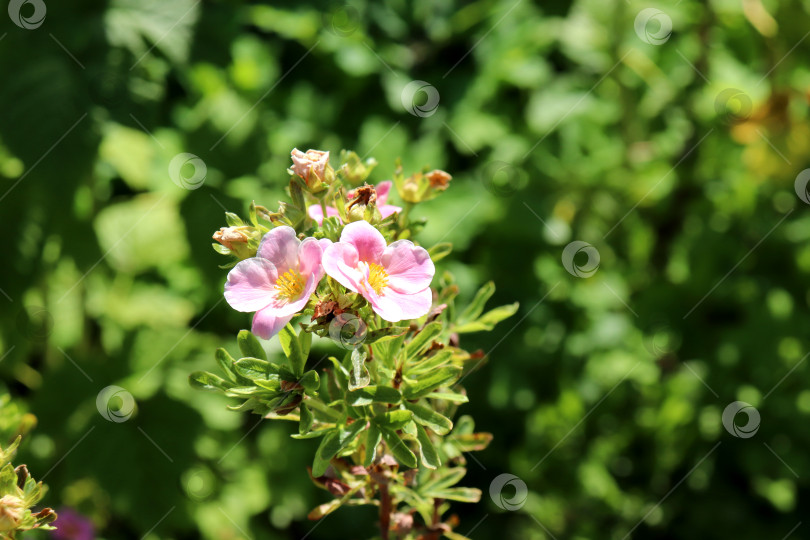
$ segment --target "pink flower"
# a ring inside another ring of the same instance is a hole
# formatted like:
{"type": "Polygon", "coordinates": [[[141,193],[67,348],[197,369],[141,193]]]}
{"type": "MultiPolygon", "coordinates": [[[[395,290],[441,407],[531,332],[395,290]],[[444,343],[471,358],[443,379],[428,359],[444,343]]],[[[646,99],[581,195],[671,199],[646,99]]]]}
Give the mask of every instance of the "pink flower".
{"type": "Polygon", "coordinates": [[[228,274],[224,295],[226,300],[234,309],[244,312],[255,312],[252,328],[253,333],[267,340],[277,333],[291,320],[293,316],[304,308],[325,273],[321,264],[323,249],[332,243],[327,239],[319,240],[310,238],[300,241],[291,227],[281,226],[273,229],[262,238],[256,256],[239,262],[228,274]]]}
{"type": "MultiPolygon", "coordinates": [[[[383,181],[376,185],[375,188],[377,198],[376,201],[377,207],[383,219],[395,213],[399,212],[403,209],[397,206],[386,204],[389,193],[392,186],[392,181],[383,181]]],[[[320,204],[308,206],[308,213],[320,226],[323,221],[323,211],[320,204]]],[[[339,217],[337,209],[331,206],[326,206],[327,217],[339,217]]],[[[346,197],[351,200],[356,195],[352,192],[349,192],[346,197]]]]}
{"type": "Polygon", "coordinates": [[[323,254],[323,266],[327,274],[349,290],[359,293],[371,304],[373,310],[388,322],[419,318],[429,312],[432,301],[432,294],[429,286],[435,271],[434,265],[425,249],[417,246],[408,240],[398,240],[387,246],[384,238],[380,232],[366,221],[357,221],[344,226],[339,242],[329,245],[323,254]]]}
{"type": "Polygon", "coordinates": [[[291,152],[291,156],[293,163],[292,169],[294,173],[299,176],[306,182],[308,186],[313,186],[317,180],[323,181],[326,175],[329,159],[329,152],[310,149],[305,153],[295,148],[291,152]],[[316,179],[309,178],[312,174],[316,179]]]}

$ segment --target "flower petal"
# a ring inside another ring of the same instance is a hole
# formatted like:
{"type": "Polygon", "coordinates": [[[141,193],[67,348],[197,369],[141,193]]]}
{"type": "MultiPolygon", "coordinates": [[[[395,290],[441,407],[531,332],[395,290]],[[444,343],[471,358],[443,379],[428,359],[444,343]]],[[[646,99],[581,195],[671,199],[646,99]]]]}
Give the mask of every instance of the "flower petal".
{"type": "Polygon", "coordinates": [[[351,244],[344,242],[337,242],[328,246],[324,252],[322,260],[322,264],[326,274],[348,289],[354,292],[358,292],[359,288],[359,284],[362,277],[361,273],[356,269],[359,261],[357,249],[351,244]]]}
{"type": "Polygon", "coordinates": [[[251,312],[259,310],[269,305],[275,299],[276,291],[275,287],[278,276],[278,272],[275,266],[269,261],[265,259],[255,257],[241,261],[229,272],[225,286],[224,297],[231,307],[241,312],[251,312]]]}
{"type": "MultiPolygon", "coordinates": [[[[313,219],[321,226],[323,222],[323,210],[320,204],[317,204],[308,206],[308,215],[313,219]]],[[[327,206],[327,217],[339,217],[339,213],[337,209],[331,206],[327,206]]]]}
{"type": "Polygon", "coordinates": [[[423,290],[429,286],[435,273],[435,267],[427,251],[423,248],[415,245],[409,240],[398,240],[389,245],[385,250],[381,259],[382,265],[388,274],[388,287],[401,293],[413,294],[423,290]]]}
{"type": "Polygon", "coordinates": [[[267,259],[275,265],[281,275],[291,268],[296,268],[297,258],[297,251],[300,241],[297,237],[294,229],[288,226],[281,226],[273,229],[264,235],[257,251],[257,256],[267,259]]]}
{"type": "Polygon", "coordinates": [[[417,319],[427,314],[430,310],[432,303],[432,293],[430,287],[414,294],[403,294],[387,287],[381,296],[376,295],[373,290],[367,291],[368,295],[364,294],[372,306],[372,309],[388,322],[397,322],[403,320],[417,319]]]}
{"type": "Polygon", "coordinates": [[[311,274],[316,273],[318,281],[322,275],[321,263],[323,252],[320,242],[317,239],[309,237],[302,241],[297,250],[297,267],[300,274],[306,278],[311,274]]]}
{"type": "Polygon", "coordinates": [[[375,187],[375,191],[377,196],[377,204],[379,208],[385,205],[391,188],[393,184],[393,182],[389,180],[378,183],[375,187]]]}
{"type": "Polygon", "coordinates": [[[401,211],[403,209],[397,206],[391,205],[383,205],[378,207],[378,208],[383,219],[401,211]]]}
{"type": "Polygon", "coordinates": [[[256,312],[253,318],[252,329],[253,334],[263,339],[269,339],[279,332],[292,318],[292,315],[288,316],[278,317],[269,309],[264,309],[256,312]]]}
{"type": "Polygon", "coordinates": [[[359,260],[368,262],[379,263],[386,246],[385,240],[382,234],[374,227],[366,221],[356,221],[345,226],[341,234],[340,243],[348,243],[354,246],[358,254],[359,260]]]}

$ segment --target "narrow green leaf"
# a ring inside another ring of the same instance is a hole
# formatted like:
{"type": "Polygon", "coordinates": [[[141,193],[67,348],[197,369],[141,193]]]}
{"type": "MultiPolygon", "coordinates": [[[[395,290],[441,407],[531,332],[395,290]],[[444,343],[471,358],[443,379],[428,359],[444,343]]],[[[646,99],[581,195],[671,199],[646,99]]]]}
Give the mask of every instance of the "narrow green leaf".
{"type": "Polygon", "coordinates": [[[234,371],[239,375],[251,381],[258,378],[267,378],[272,375],[278,375],[280,369],[276,364],[255,358],[242,358],[234,362],[234,371]]]}
{"type": "Polygon", "coordinates": [[[413,417],[416,422],[430,429],[440,435],[444,435],[450,432],[453,426],[452,421],[448,418],[428,407],[426,407],[406,401],[402,404],[413,413],[413,417]]]}
{"type": "Polygon", "coordinates": [[[458,501],[460,502],[473,503],[479,502],[481,497],[481,491],[475,488],[459,487],[449,488],[441,490],[434,490],[425,494],[430,497],[458,501]]]}
{"type": "Polygon", "coordinates": [[[386,327],[376,330],[367,333],[363,341],[364,345],[370,345],[376,343],[380,343],[392,340],[403,335],[408,331],[409,327],[400,327],[395,326],[391,327],[386,327]]]}
{"type": "Polygon", "coordinates": [[[234,385],[215,375],[208,372],[201,371],[197,371],[189,374],[189,381],[192,386],[207,390],[227,390],[234,386],[234,385]]]}
{"type": "Polygon", "coordinates": [[[296,376],[300,377],[303,373],[306,360],[297,335],[292,325],[288,323],[279,333],[279,339],[285,354],[289,360],[292,371],[296,376]]]}
{"type": "Polygon", "coordinates": [[[405,466],[411,468],[417,467],[417,460],[415,455],[401,438],[393,430],[386,428],[380,428],[381,434],[394,458],[400,463],[405,466]]]}
{"type": "Polygon", "coordinates": [[[362,406],[369,405],[374,402],[396,404],[400,402],[402,396],[399,391],[391,387],[383,386],[367,386],[356,390],[350,391],[347,395],[346,399],[348,404],[352,406],[362,406]]]}
{"type": "Polygon", "coordinates": [[[308,433],[311,429],[313,422],[313,416],[306,404],[302,403],[299,408],[300,412],[299,431],[301,435],[308,433]]]}
{"type": "Polygon", "coordinates": [[[319,376],[317,372],[313,370],[309,370],[299,379],[299,384],[304,387],[305,391],[308,395],[316,395],[320,388],[320,380],[319,376]]]}
{"type": "Polygon", "coordinates": [[[422,426],[417,424],[416,428],[417,432],[417,438],[420,448],[420,458],[424,467],[431,469],[436,469],[441,466],[441,460],[436,449],[431,440],[426,430],[422,426]]]}
{"type": "Polygon", "coordinates": [[[458,393],[448,390],[444,391],[431,393],[428,397],[431,399],[439,399],[448,401],[456,403],[466,403],[470,401],[467,396],[463,394],[458,393]]]}
{"type": "Polygon", "coordinates": [[[412,411],[401,409],[389,411],[382,414],[375,416],[372,421],[380,427],[395,430],[401,429],[412,420],[413,416],[412,411]]]}
{"type": "Polygon", "coordinates": [[[479,289],[471,302],[459,316],[457,321],[465,323],[472,321],[478,318],[483,311],[485,304],[494,293],[495,291],[495,287],[494,282],[490,281],[479,289]]]}
{"type": "Polygon", "coordinates": [[[303,358],[308,358],[311,347],[312,339],[312,333],[310,332],[301,331],[298,336],[298,339],[303,358]]]}
{"type": "Polygon", "coordinates": [[[351,351],[351,357],[352,369],[349,380],[348,387],[350,391],[368,386],[371,379],[365,364],[367,353],[358,348],[351,351]]]}
{"type": "Polygon", "coordinates": [[[376,458],[377,448],[381,439],[381,432],[377,425],[372,423],[367,431],[366,446],[364,464],[367,467],[371,465],[376,458]]]}
{"type": "Polygon", "coordinates": [[[428,251],[431,259],[434,263],[444,258],[451,253],[453,248],[453,244],[448,242],[444,242],[433,245],[428,251]]]}
{"type": "Polygon", "coordinates": [[[331,459],[352,442],[361,431],[366,428],[367,424],[364,420],[358,420],[344,428],[335,430],[322,441],[316,453],[315,460],[313,463],[313,476],[316,477],[322,476],[325,472],[331,459]]]}
{"type": "Polygon", "coordinates": [[[412,383],[408,383],[403,386],[402,393],[405,399],[412,400],[425,396],[439,387],[448,385],[457,380],[461,373],[461,368],[453,366],[453,367],[448,366],[421,377],[412,383]]]}
{"type": "Polygon", "coordinates": [[[221,370],[231,382],[237,382],[237,378],[234,372],[234,360],[228,352],[223,348],[216,349],[215,356],[216,360],[221,370]]]}
{"type": "Polygon", "coordinates": [[[404,352],[404,358],[406,362],[421,353],[422,350],[428,347],[433,340],[440,334],[443,328],[442,324],[438,321],[434,321],[423,328],[406,346],[404,352]]]}
{"type": "Polygon", "coordinates": [[[263,360],[267,360],[266,354],[259,340],[248,330],[241,330],[238,335],[237,340],[238,345],[244,357],[250,357],[263,360]]]}
{"type": "Polygon", "coordinates": [[[453,329],[458,333],[467,333],[492,330],[496,324],[515,314],[519,307],[519,302],[502,306],[493,309],[481,316],[477,320],[458,325],[453,329]]]}

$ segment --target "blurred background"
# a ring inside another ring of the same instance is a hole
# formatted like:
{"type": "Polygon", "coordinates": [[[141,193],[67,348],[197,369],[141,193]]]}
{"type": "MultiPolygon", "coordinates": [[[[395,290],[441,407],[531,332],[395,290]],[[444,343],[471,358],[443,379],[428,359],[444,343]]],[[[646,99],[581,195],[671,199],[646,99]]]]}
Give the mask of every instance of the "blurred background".
{"type": "Polygon", "coordinates": [[[251,199],[272,209],[283,195],[291,148],[351,149],[380,161],[371,180],[389,179],[397,156],[411,173],[426,165],[455,175],[448,193],[418,208],[429,221],[421,243],[454,242],[455,253],[440,265],[456,274],[465,299],[490,278],[498,285],[492,305],[520,301],[520,312],[490,333],[465,337],[467,348],[489,352],[489,361],[464,381],[472,402],[462,407],[495,442],[471,461],[465,484],[485,491],[481,503],[457,506],[460,533],[475,538],[807,538],[799,511],[808,507],[810,391],[808,362],[810,248],[808,88],[808,2],[795,0],[625,1],[430,0],[335,3],[128,0],[92,1],[12,0],[0,19],[0,220],[5,240],[0,275],[0,390],[39,419],[17,457],[51,487],[44,501],[74,520],[91,519],[99,539],[369,538],[377,532],[373,509],[346,508],[315,524],[305,514],[332,496],[313,487],[305,472],[318,441],[289,439],[296,427],[225,410],[228,400],[189,388],[190,371],[213,368],[215,347],[235,348],[235,333],[250,321],[221,302],[225,260],[211,249],[211,234],[224,224],[224,210],[245,214],[251,199]],[[490,497],[490,482],[504,472],[518,479],[490,497]],[[180,177],[168,172],[173,159],[180,154],[185,167],[180,177]],[[523,481],[529,496],[513,498],[523,481]]]}

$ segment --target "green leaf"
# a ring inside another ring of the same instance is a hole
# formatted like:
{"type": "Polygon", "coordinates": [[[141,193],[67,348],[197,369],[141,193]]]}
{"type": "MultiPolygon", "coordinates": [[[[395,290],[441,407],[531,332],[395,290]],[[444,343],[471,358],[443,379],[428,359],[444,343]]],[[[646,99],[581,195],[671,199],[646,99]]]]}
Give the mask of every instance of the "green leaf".
{"type": "Polygon", "coordinates": [[[451,364],[451,360],[455,351],[448,349],[444,349],[428,357],[424,357],[406,366],[403,373],[409,378],[418,378],[420,374],[427,372],[431,372],[443,367],[447,364],[451,364]]]}
{"type": "Polygon", "coordinates": [[[371,423],[367,432],[364,466],[367,467],[371,465],[376,457],[377,449],[381,439],[381,432],[375,423],[371,423]]]}
{"type": "Polygon", "coordinates": [[[382,428],[397,430],[401,429],[412,420],[413,414],[410,410],[399,409],[386,412],[376,416],[371,420],[382,428]]]}
{"type": "Polygon", "coordinates": [[[490,281],[479,289],[471,302],[460,315],[458,318],[459,323],[464,323],[472,321],[478,318],[483,311],[485,304],[494,293],[495,291],[495,287],[494,282],[490,281]]]}
{"type": "Polygon", "coordinates": [[[234,360],[228,352],[224,348],[220,348],[215,351],[215,358],[221,370],[231,382],[237,382],[237,378],[234,372],[234,360]]]}
{"type": "Polygon", "coordinates": [[[366,428],[367,423],[361,419],[343,428],[339,429],[335,429],[323,439],[316,453],[313,464],[312,473],[315,478],[323,475],[328,467],[331,459],[352,442],[361,431],[366,428]]]}
{"type": "Polygon", "coordinates": [[[519,307],[519,302],[498,307],[491,310],[476,320],[456,326],[454,329],[457,333],[468,333],[482,331],[489,331],[493,329],[496,324],[515,314],[519,307]]]}
{"type": "Polygon", "coordinates": [[[444,435],[450,432],[453,426],[452,421],[448,418],[430,408],[415,404],[406,401],[402,404],[413,413],[413,417],[416,422],[430,429],[440,435],[444,435]]]}
{"type": "Polygon", "coordinates": [[[241,330],[238,335],[237,340],[238,345],[244,357],[250,357],[265,360],[267,359],[266,354],[258,339],[248,330],[241,330]]]}
{"type": "Polygon", "coordinates": [[[307,406],[303,402],[299,408],[300,412],[299,431],[301,435],[308,433],[311,429],[313,422],[313,416],[311,412],[307,406]]]}
{"type": "Polygon", "coordinates": [[[14,470],[14,467],[10,462],[0,469],[0,493],[4,494],[12,494],[16,493],[17,476],[14,470]]]}
{"type": "Polygon", "coordinates": [[[305,391],[308,395],[317,395],[320,388],[320,380],[319,376],[317,372],[313,370],[309,370],[299,379],[299,384],[304,387],[305,391]]]}
{"type": "Polygon", "coordinates": [[[255,358],[242,358],[234,362],[234,371],[241,376],[252,381],[255,379],[267,379],[271,375],[278,375],[280,367],[275,364],[255,358]]]}
{"type": "Polygon", "coordinates": [[[255,385],[263,389],[268,390],[275,392],[280,392],[281,388],[280,384],[279,379],[275,378],[269,379],[262,379],[258,378],[253,381],[255,385]]]}
{"type": "Polygon", "coordinates": [[[279,334],[279,338],[284,352],[289,360],[292,371],[296,376],[300,377],[303,373],[306,360],[300,343],[293,327],[288,323],[279,334]]]}
{"type": "Polygon", "coordinates": [[[457,487],[438,490],[433,490],[426,493],[426,495],[430,497],[458,501],[460,502],[473,503],[479,502],[481,497],[481,490],[474,488],[457,487]]]}
{"type": "Polygon", "coordinates": [[[370,383],[370,376],[365,365],[365,360],[367,356],[366,352],[359,349],[354,349],[351,354],[352,372],[351,370],[348,386],[350,391],[368,386],[370,383]]]}
{"type": "Polygon", "coordinates": [[[434,321],[423,328],[406,346],[404,352],[404,358],[405,362],[421,353],[422,350],[428,347],[435,337],[436,338],[441,332],[444,326],[440,322],[434,321]]]}
{"type": "Polygon", "coordinates": [[[415,455],[401,438],[393,430],[386,428],[380,428],[381,433],[391,453],[398,462],[407,467],[412,468],[417,467],[417,460],[415,455]]]}
{"type": "Polygon", "coordinates": [[[402,393],[405,399],[412,400],[425,396],[437,388],[448,385],[458,379],[461,374],[461,368],[453,366],[442,368],[434,372],[419,378],[418,380],[412,383],[406,383],[403,387],[402,393]]]}
{"type": "Polygon", "coordinates": [[[449,440],[453,446],[462,452],[480,451],[485,449],[493,439],[493,435],[490,433],[481,432],[479,433],[453,435],[449,440]]]}
{"type": "Polygon", "coordinates": [[[402,397],[399,391],[391,387],[383,386],[368,386],[348,392],[346,399],[347,403],[352,406],[363,406],[372,404],[374,402],[396,404],[400,402],[402,397]]]}
{"type": "Polygon", "coordinates": [[[192,386],[207,390],[220,390],[224,391],[232,388],[234,385],[215,375],[208,372],[201,371],[197,371],[189,374],[189,381],[192,386]]]}
{"type": "Polygon", "coordinates": [[[298,336],[298,339],[302,355],[304,359],[308,358],[311,347],[312,339],[312,332],[307,332],[301,331],[298,336]]]}
{"type": "Polygon", "coordinates": [[[364,345],[370,345],[376,343],[381,343],[392,340],[405,334],[410,329],[407,327],[403,327],[394,326],[390,327],[386,327],[376,330],[367,333],[363,341],[364,345]]]}
{"type": "Polygon", "coordinates": [[[436,449],[433,444],[426,430],[422,426],[417,424],[416,428],[417,432],[417,438],[420,448],[420,458],[424,467],[431,469],[436,469],[441,466],[441,460],[436,449]]]}
{"type": "Polygon", "coordinates": [[[465,403],[469,402],[468,396],[449,390],[444,391],[431,393],[427,398],[433,399],[437,399],[444,400],[456,403],[465,403]]]}
{"type": "Polygon", "coordinates": [[[453,248],[453,244],[448,242],[444,242],[442,243],[438,243],[436,244],[428,250],[431,259],[434,263],[444,258],[451,253],[453,248]]]}

